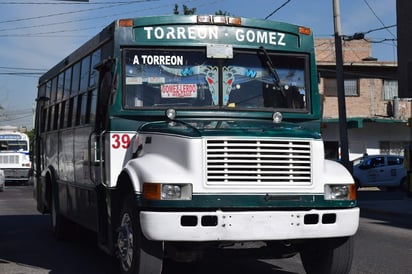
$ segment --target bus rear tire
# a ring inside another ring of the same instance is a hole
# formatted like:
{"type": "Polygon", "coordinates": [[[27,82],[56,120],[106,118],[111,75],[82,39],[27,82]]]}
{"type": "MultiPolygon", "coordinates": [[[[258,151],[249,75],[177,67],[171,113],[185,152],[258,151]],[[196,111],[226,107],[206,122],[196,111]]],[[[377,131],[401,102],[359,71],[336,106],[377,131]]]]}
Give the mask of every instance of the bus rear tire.
{"type": "Polygon", "coordinates": [[[336,238],[312,240],[308,242],[300,253],[301,259],[306,273],[311,274],[326,274],[330,273],[337,274],[346,274],[350,272],[353,256],[353,237],[344,237],[342,238],[336,238]]]}
{"type": "Polygon", "coordinates": [[[60,213],[59,201],[58,192],[57,190],[53,191],[52,190],[51,205],[51,210],[50,214],[51,218],[51,222],[52,230],[54,235],[57,240],[66,240],[71,232],[71,230],[73,227],[72,223],[65,217],[60,213]]]}
{"type": "Polygon", "coordinates": [[[120,263],[121,273],[128,274],[144,274],[148,273],[159,274],[162,272],[163,260],[163,242],[148,241],[141,232],[139,220],[139,213],[137,209],[136,200],[130,195],[125,201],[119,218],[120,222],[117,231],[117,254],[120,263]]]}

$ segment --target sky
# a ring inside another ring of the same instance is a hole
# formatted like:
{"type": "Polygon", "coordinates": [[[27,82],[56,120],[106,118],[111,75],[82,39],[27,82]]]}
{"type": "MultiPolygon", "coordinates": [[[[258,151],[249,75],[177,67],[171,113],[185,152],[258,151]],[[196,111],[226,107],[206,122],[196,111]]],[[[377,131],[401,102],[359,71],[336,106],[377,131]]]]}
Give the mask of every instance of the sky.
{"type": "MultiPolygon", "coordinates": [[[[30,130],[33,126],[33,109],[37,92],[37,84],[39,76],[64,58],[110,23],[116,19],[158,15],[169,15],[173,13],[174,6],[178,3],[181,14],[183,4],[190,8],[196,8],[196,14],[214,14],[218,11],[224,11],[233,16],[250,17],[291,23],[311,27],[316,38],[332,38],[334,34],[333,0],[255,0],[250,1],[228,0],[118,0],[91,0],[87,3],[56,0],[0,0],[0,126],[9,126],[26,127],[30,130]]],[[[397,61],[396,34],[396,0],[360,0],[354,1],[340,0],[340,8],[341,34],[349,36],[362,31],[372,43],[372,56],[381,61],[397,61]]]]}

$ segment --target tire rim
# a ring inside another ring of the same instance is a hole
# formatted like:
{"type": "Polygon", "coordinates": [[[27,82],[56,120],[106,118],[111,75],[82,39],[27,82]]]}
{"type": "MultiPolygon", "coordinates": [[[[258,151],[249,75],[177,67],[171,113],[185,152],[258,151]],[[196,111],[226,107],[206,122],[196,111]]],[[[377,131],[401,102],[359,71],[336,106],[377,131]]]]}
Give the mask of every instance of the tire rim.
{"type": "Polygon", "coordinates": [[[117,244],[119,253],[119,257],[123,270],[129,271],[132,265],[133,259],[133,230],[132,226],[131,219],[128,213],[125,213],[122,217],[121,223],[119,228],[117,240],[117,244]]]}

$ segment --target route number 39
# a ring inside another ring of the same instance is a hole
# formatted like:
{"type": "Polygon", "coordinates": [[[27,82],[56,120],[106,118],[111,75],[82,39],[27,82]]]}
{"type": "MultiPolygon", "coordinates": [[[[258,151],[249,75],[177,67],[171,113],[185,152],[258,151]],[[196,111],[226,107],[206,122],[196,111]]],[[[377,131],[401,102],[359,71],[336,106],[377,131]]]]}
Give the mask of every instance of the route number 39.
{"type": "Polygon", "coordinates": [[[128,134],[113,134],[112,137],[112,142],[113,140],[112,147],[114,149],[118,149],[120,148],[127,149],[130,145],[131,138],[130,137],[128,134]]]}

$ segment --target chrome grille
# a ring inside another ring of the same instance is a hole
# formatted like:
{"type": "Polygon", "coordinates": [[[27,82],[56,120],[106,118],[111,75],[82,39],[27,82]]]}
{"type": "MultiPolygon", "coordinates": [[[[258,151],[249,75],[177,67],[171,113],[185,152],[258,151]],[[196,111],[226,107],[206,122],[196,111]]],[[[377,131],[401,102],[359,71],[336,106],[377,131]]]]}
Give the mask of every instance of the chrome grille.
{"type": "Polygon", "coordinates": [[[0,155],[0,164],[18,164],[19,162],[19,156],[17,155],[0,155]]]}
{"type": "Polygon", "coordinates": [[[239,185],[283,185],[287,184],[306,185],[311,183],[311,150],[310,141],[296,140],[274,140],[258,139],[260,140],[244,139],[227,140],[219,139],[211,139],[206,141],[207,145],[206,161],[207,165],[207,185],[226,185],[230,184],[239,185]]]}

